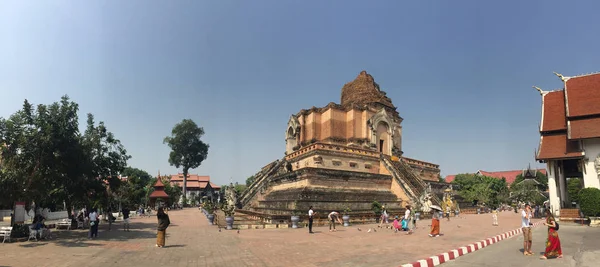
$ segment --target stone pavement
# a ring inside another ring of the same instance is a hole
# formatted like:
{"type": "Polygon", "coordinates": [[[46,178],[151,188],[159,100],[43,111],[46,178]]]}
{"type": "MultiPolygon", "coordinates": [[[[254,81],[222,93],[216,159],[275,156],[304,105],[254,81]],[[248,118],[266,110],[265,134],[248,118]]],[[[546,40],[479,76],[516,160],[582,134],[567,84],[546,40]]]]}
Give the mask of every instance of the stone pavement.
{"type": "Polygon", "coordinates": [[[520,217],[513,212],[503,212],[499,214],[500,226],[491,226],[491,214],[475,215],[466,215],[441,222],[441,231],[443,235],[437,238],[428,238],[430,220],[420,221],[416,233],[412,235],[395,234],[390,230],[380,229],[376,232],[367,233],[367,228],[375,228],[375,225],[357,225],[345,228],[338,225],[339,232],[329,232],[327,227],[318,227],[314,229],[316,233],[311,235],[306,228],[298,229],[269,229],[230,231],[219,232],[217,227],[208,225],[204,215],[197,208],[169,212],[172,224],[167,231],[168,235],[165,248],[154,248],[156,232],[156,217],[132,219],[132,232],[124,232],[119,229],[121,223],[113,224],[113,231],[107,231],[107,224],[100,224],[99,239],[88,240],[86,230],[55,231],[55,239],[48,241],[0,244],[0,266],[75,266],[79,267],[108,266],[324,266],[397,266],[431,256],[518,228],[520,224],[520,217]]]}
{"type": "Polygon", "coordinates": [[[478,251],[461,257],[455,260],[443,264],[444,267],[455,267],[476,266],[489,267],[496,266],[549,267],[560,266],[587,267],[598,266],[600,261],[600,229],[583,226],[561,224],[559,232],[564,259],[557,259],[539,260],[545,248],[547,226],[541,226],[534,229],[533,234],[533,244],[532,249],[535,255],[527,257],[522,255],[523,245],[523,238],[522,234],[500,243],[482,249],[478,251]]]}

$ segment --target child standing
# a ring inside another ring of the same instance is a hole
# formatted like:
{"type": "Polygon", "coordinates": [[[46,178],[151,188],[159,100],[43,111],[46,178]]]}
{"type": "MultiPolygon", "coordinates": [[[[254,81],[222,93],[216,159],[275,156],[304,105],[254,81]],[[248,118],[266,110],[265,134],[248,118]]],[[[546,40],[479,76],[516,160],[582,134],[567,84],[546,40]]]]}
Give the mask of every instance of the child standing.
{"type": "Polygon", "coordinates": [[[498,226],[498,211],[499,210],[495,209],[492,211],[493,225],[494,226],[498,226]]]}

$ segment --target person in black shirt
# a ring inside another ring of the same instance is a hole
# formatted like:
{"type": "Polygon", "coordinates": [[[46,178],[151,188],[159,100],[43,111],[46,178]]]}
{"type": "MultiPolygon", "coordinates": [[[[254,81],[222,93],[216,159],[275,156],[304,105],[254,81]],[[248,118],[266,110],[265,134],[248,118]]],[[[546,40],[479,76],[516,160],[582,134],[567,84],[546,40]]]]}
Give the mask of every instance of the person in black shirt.
{"type": "Polygon", "coordinates": [[[130,231],[130,217],[129,219],[130,214],[130,210],[126,207],[125,206],[122,210],[124,225],[124,231],[130,231]]]}

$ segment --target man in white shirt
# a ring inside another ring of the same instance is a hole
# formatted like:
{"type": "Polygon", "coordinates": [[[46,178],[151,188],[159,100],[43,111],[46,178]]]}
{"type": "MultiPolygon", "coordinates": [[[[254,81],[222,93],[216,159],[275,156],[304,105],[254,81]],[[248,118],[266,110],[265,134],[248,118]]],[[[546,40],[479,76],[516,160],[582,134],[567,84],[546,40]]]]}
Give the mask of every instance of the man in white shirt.
{"type": "Polygon", "coordinates": [[[532,235],[530,222],[531,216],[532,218],[531,208],[529,204],[526,204],[524,208],[521,212],[522,226],[521,224],[523,234],[524,236],[524,255],[527,256],[533,255],[532,250],[531,252],[532,240],[532,235]]]}
{"type": "Polygon", "coordinates": [[[309,219],[309,233],[311,234],[315,233],[312,231],[313,219],[314,213],[312,205],[311,207],[310,205],[308,213],[309,219]]]}
{"type": "Polygon", "coordinates": [[[90,229],[89,238],[97,237],[98,235],[98,225],[99,221],[98,218],[98,214],[95,208],[94,207],[89,215],[90,225],[90,229]]]}
{"type": "Polygon", "coordinates": [[[406,233],[407,235],[412,233],[414,227],[414,223],[412,222],[411,213],[411,207],[410,205],[406,205],[405,208],[406,208],[404,216],[404,218],[402,219],[406,220],[407,224],[407,225],[412,224],[412,227],[409,227],[409,231],[406,233]]]}
{"type": "Polygon", "coordinates": [[[341,225],[342,223],[339,218],[339,213],[335,211],[332,211],[328,216],[328,220],[330,221],[329,230],[331,233],[332,229],[332,225],[333,227],[333,231],[336,231],[335,226],[335,222],[338,221],[341,225]]]}

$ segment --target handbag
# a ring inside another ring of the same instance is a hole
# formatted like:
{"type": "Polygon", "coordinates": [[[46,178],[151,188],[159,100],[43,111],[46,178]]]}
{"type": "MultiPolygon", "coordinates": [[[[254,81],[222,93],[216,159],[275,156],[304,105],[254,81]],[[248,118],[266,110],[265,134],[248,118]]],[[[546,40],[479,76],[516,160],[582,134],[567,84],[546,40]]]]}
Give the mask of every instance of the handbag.
{"type": "Polygon", "coordinates": [[[558,231],[559,229],[559,223],[558,222],[554,222],[555,224],[555,228],[554,226],[555,231],[558,231]]]}

